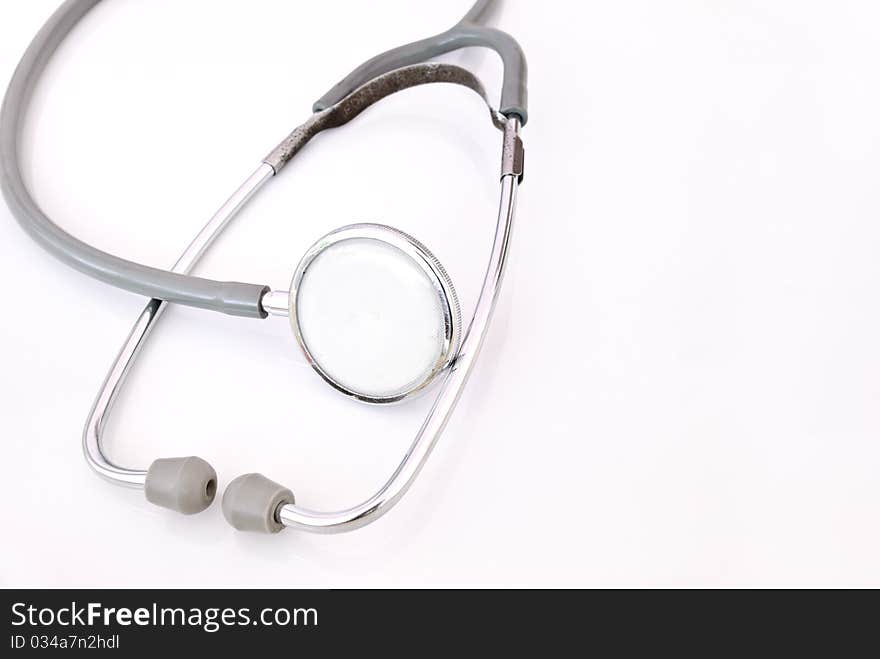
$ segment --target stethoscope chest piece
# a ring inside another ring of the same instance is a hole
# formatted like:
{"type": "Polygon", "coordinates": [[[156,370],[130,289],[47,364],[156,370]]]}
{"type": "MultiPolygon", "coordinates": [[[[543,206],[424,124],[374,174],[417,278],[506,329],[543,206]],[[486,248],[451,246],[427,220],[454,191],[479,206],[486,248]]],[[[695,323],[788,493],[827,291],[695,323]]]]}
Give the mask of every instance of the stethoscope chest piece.
{"type": "Polygon", "coordinates": [[[454,360],[460,343],[461,323],[459,304],[451,280],[438,260],[417,240],[393,228],[377,224],[354,224],[334,231],[321,238],[306,253],[296,270],[290,289],[289,316],[297,341],[312,367],[332,386],[346,395],[370,403],[388,403],[401,401],[422,391],[454,360]]]}

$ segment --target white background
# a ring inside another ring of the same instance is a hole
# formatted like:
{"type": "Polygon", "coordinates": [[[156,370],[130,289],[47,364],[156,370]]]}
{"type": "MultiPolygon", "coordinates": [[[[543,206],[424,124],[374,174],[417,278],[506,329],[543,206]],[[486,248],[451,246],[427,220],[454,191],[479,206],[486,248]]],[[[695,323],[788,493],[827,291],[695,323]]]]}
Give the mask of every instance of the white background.
{"type": "MultiPolygon", "coordinates": [[[[144,300],[85,277],[54,260],[27,237],[3,205],[0,211],[2,418],[0,584],[10,586],[397,586],[401,585],[588,586],[880,586],[880,185],[880,7],[875,2],[731,1],[509,2],[495,23],[518,37],[530,60],[531,120],[524,132],[528,161],[510,267],[496,320],[463,401],[418,482],[395,510],[372,526],[346,536],[240,535],[224,522],[218,505],[193,518],[178,517],[97,479],[82,461],[79,435],[94,394],[144,300]]],[[[27,175],[39,204],[66,229],[101,248],[149,264],[168,267],[208,217],[277,141],[307,117],[312,102],[352,67],[378,51],[447,28],[465,12],[468,2],[357,2],[106,0],[60,50],[34,100],[24,151],[27,175]]],[[[173,308],[147,348],[107,428],[108,449],[119,462],[144,468],[154,457],[195,454],[212,461],[224,483],[243,472],[259,471],[291,487],[305,506],[332,509],[358,503],[382,483],[409,443],[430,401],[385,410],[342,399],[308,369],[283,318],[261,322],[173,308]]],[[[310,145],[230,228],[198,271],[205,276],[285,287],[303,251],[325,231],[356,221],[383,221],[418,236],[446,264],[469,313],[490,246],[497,195],[499,140],[478,97],[455,86],[431,86],[401,93],[310,145]]],[[[57,0],[0,0],[0,74],[4,81],[57,0]]],[[[492,53],[472,50],[447,58],[479,72],[496,100],[501,64],[492,53]]]]}

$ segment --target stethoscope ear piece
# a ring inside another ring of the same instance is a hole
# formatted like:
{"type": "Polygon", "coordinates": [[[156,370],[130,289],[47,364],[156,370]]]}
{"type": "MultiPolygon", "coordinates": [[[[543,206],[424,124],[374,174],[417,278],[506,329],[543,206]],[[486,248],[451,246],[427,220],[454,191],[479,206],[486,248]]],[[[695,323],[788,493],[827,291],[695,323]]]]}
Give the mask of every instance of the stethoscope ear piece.
{"type": "Polygon", "coordinates": [[[295,503],[295,498],[291,490],[257,473],[252,473],[237,477],[227,486],[222,499],[222,508],[225,519],[237,530],[267,533],[279,533],[284,527],[278,516],[281,506],[295,503]]]}
{"type": "Polygon", "coordinates": [[[199,457],[191,457],[157,459],[149,466],[144,483],[144,490],[147,500],[156,505],[189,515],[201,512],[209,507],[214,500],[217,490],[217,474],[211,465],[199,457]]]}

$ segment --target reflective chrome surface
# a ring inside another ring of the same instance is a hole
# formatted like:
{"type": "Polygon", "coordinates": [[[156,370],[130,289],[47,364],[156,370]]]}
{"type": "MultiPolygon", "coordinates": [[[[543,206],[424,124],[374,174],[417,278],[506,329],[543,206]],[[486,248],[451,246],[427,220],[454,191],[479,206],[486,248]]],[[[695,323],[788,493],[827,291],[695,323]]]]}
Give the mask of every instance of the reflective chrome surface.
{"type": "Polygon", "coordinates": [[[289,316],[289,295],[288,291],[282,291],[272,290],[265,293],[261,301],[264,311],[270,315],[285,316],[289,316]]]}
{"type": "MultiPolygon", "coordinates": [[[[400,464],[382,488],[366,501],[349,509],[333,512],[321,512],[290,504],[282,506],[277,513],[278,520],[286,526],[316,533],[338,533],[357,529],[374,521],[390,510],[404,495],[420,472],[448,421],[472,369],[487,331],[498,297],[506,265],[514,218],[518,175],[503,175],[501,183],[502,191],[494,241],[488,266],[474,314],[464,337],[458,357],[445,376],[436,399],[426,419],[400,464]]],[[[517,119],[509,119],[505,127],[506,137],[517,136],[520,127],[517,119]]],[[[505,145],[516,141],[505,139],[505,145]]]]}
{"type": "MultiPolygon", "coordinates": [[[[107,458],[103,449],[102,431],[115,399],[121,388],[132,364],[166,306],[163,301],[152,299],[144,308],[111,367],[89,415],[83,433],[83,448],[88,465],[100,476],[116,484],[138,488],[143,487],[147,472],[118,466],[107,458]]],[[[266,164],[261,164],[209,221],[190,244],[171,270],[177,273],[188,274],[218,235],[248,201],[274,174],[273,168],[266,164]]]]}

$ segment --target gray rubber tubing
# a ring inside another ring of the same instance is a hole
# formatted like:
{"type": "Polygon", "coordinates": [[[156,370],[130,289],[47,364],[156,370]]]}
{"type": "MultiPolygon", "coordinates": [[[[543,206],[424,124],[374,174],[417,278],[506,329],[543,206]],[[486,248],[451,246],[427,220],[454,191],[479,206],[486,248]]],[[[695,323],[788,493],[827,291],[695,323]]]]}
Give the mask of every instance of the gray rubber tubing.
{"type": "MultiPolygon", "coordinates": [[[[85,273],[110,284],[148,297],[240,316],[266,318],[261,302],[267,286],[235,282],[223,282],[175,273],[132,262],[102,251],[74,237],[55,224],[37,205],[24,182],[20,165],[20,145],[25,115],[37,81],[58,46],[81,18],[101,0],[66,0],[34,38],[14,73],[0,112],[0,186],[11,210],[22,226],[37,242],[62,261],[85,273]]],[[[526,64],[522,51],[513,38],[500,31],[480,26],[494,5],[493,0],[479,0],[457,26],[443,34],[390,51],[367,62],[357,69],[316,104],[317,114],[292,134],[267,160],[277,170],[313,136],[322,130],[344,124],[372,103],[395,91],[424,82],[458,82],[485,94],[476,79],[459,67],[436,65],[409,66],[439,54],[467,46],[487,46],[501,53],[505,68],[501,112],[526,120],[526,64]]]]}
{"type": "Polygon", "coordinates": [[[221,282],[178,274],[132,262],[100,250],[72,236],[50,220],[33,199],[22,177],[19,148],[25,115],[39,77],[52,55],[73,27],[100,0],[67,0],[53,15],[34,38],[12,76],[0,116],[0,185],[10,209],[24,229],[47,250],[69,265],[104,282],[146,296],[240,316],[265,318],[266,314],[259,303],[266,286],[234,282],[221,282]]]}
{"type": "Polygon", "coordinates": [[[208,508],[214,500],[217,488],[217,475],[211,465],[201,458],[191,457],[157,459],[149,467],[144,486],[145,498],[152,503],[188,515],[198,513],[208,508]]]}
{"type": "Polygon", "coordinates": [[[500,112],[506,116],[517,115],[524,126],[528,121],[527,100],[527,64],[523,51],[515,39],[505,32],[483,26],[496,4],[495,0],[479,0],[459,23],[443,33],[389,50],[374,57],[357,67],[316,102],[312,109],[317,112],[331,106],[371,79],[398,68],[422,62],[434,57],[466,47],[485,47],[495,50],[503,60],[504,72],[500,112]]]}
{"type": "Polygon", "coordinates": [[[0,187],[12,212],[22,226],[39,244],[68,265],[109,284],[150,297],[239,316],[264,318],[266,314],[261,306],[261,298],[267,287],[261,285],[217,281],[178,274],[136,263],[102,251],[74,237],[55,224],[39,207],[32,197],[23,179],[20,164],[20,141],[26,112],[38,79],[58,46],[75,25],[100,0],[67,0],[52,16],[32,41],[13,75],[0,112],[0,187]]]}

